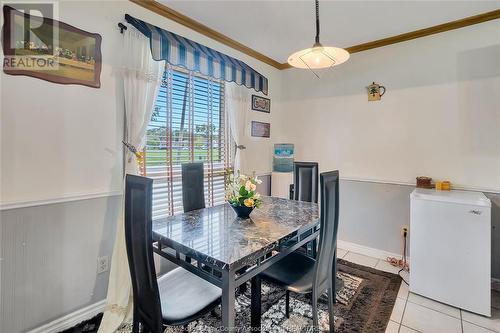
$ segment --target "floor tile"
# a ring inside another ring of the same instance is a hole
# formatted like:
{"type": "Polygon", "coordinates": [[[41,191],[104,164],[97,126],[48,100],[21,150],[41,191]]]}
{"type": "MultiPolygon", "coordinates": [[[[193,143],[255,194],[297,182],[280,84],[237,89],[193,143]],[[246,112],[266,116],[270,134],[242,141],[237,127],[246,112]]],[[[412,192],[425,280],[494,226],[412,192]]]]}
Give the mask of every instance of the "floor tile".
{"type": "Polygon", "coordinates": [[[402,325],[400,328],[399,333],[419,333],[419,331],[413,329],[402,325]]]}
{"type": "Polygon", "coordinates": [[[360,265],[371,267],[373,268],[378,263],[378,259],[360,254],[352,252],[348,252],[344,257],[343,259],[360,265]]]}
{"type": "Polygon", "coordinates": [[[343,258],[348,252],[349,251],[339,248],[337,248],[337,258],[343,258]]]}
{"type": "Polygon", "coordinates": [[[440,312],[451,316],[460,319],[460,309],[444,304],[422,296],[410,292],[408,299],[409,302],[415,303],[440,312]]]}
{"type": "Polygon", "coordinates": [[[410,283],[410,275],[408,271],[402,271],[400,274],[400,276],[404,279],[409,283],[410,283]]]}
{"type": "Polygon", "coordinates": [[[401,322],[405,308],[406,300],[397,297],[391,315],[390,320],[395,322],[397,323],[401,323],[401,322]]]}
{"type": "Polygon", "coordinates": [[[399,331],[400,324],[393,321],[389,321],[389,322],[386,328],[385,333],[398,333],[399,331]]]}
{"type": "Polygon", "coordinates": [[[462,333],[461,320],[439,312],[411,302],[407,302],[402,322],[404,326],[411,328],[415,330],[427,333],[462,333]]]}
{"type": "Polygon", "coordinates": [[[500,310],[492,308],[492,317],[487,317],[475,314],[462,310],[462,318],[463,320],[494,331],[500,333],[500,310]]]}
{"type": "Polygon", "coordinates": [[[381,260],[383,259],[379,260],[375,267],[376,269],[395,274],[399,274],[398,273],[400,269],[401,268],[393,266],[385,260],[381,260]]]}
{"type": "Polygon", "coordinates": [[[407,299],[409,294],[409,287],[406,283],[402,281],[399,290],[397,297],[404,299],[407,299]]]}
{"type": "Polygon", "coordinates": [[[500,291],[498,291],[492,290],[491,293],[492,298],[491,301],[491,306],[496,309],[499,309],[500,311],[500,291]]]}
{"type": "Polygon", "coordinates": [[[494,331],[489,330],[485,328],[475,325],[465,321],[463,321],[463,333],[494,333],[494,331]]]}

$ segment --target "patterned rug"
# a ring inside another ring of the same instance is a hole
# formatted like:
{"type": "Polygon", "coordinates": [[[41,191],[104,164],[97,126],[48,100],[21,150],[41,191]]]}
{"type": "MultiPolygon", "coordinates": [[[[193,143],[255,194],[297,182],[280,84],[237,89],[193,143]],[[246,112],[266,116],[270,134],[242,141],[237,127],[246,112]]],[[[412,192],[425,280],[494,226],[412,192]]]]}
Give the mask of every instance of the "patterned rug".
{"type": "MultiPolygon", "coordinates": [[[[339,267],[337,277],[343,280],[344,285],[342,289],[337,291],[337,302],[334,306],[336,332],[384,332],[391,314],[402,279],[397,275],[384,272],[342,260],[338,260],[339,267]]],[[[274,285],[263,282],[262,287],[262,332],[277,333],[301,333],[312,332],[312,310],[309,296],[291,293],[290,304],[290,318],[285,318],[285,306],[284,291],[274,285]]],[[[250,287],[245,293],[237,295],[236,305],[236,325],[240,332],[249,332],[250,314],[250,287]]],[[[194,333],[219,332],[221,323],[220,312],[217,310],[188,325],[189,331],[194,333]]],[[[319,302],[319,323],[322,331],[328,332],[328,310],[327,295],[323,295],[319,302]]],[[[81,325],[79,330],[69,330],[64,333],[97,331],[98,323],[90,330],[85,330],[81,325]]],[[[117,333],[131,333],[131,325],[127,324],[121,327],[117,333]]],[[[167,328],[166,333],[176,332],[176,328],[167,328]]]]}

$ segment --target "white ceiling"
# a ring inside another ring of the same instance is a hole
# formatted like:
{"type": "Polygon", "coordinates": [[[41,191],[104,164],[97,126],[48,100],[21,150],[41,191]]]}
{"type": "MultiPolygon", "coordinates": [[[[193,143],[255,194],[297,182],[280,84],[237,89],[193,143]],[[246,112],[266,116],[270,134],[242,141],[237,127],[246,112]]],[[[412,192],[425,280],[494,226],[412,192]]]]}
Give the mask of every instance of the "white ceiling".
{"type": "MultiPolygon", "coordinates": [[[[213,1],[209,0],[199,1],[159,0],[165,5],[280,62],[286,62],[287,58],[292,52],[311,46],[314,41],[314,0],[274,1],[259,1],[239,0],[213,1]]],[[[412,1],[405,0],[393,1],[348,1],[320,0],[321,42],[325,45],[347,47],[471,16],[494,10],[500,9],[500,0],[492,1],[471,0],[453,1],[432,1],[428,0],[412,1]]]]}

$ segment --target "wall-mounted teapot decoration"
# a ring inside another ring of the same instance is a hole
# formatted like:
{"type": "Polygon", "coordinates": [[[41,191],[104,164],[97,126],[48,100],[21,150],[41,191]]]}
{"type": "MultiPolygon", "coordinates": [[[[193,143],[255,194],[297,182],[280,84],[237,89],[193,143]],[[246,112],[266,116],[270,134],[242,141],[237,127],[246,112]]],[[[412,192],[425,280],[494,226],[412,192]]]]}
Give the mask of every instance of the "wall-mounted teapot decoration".
{"type": "Polygon", "coordinates": [[[368,101],[377,101],[381,100],[381,97],[385,94],[386,90],[386,88],[385,87],[374,82],[372,84],[367,87],[368,99],[368,101]]]}

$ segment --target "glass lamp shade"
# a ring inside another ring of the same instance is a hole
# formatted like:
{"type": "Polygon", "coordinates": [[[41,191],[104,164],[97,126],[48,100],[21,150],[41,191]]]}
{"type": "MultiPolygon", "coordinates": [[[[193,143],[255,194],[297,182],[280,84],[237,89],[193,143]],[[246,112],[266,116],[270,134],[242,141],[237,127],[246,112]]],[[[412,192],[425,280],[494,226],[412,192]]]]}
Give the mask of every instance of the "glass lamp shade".
{"type": "Polygon", "coordinates": [[[334,47],[314,46],[314,47],[302,50],[294,53],[288,59],[288,63],[293,67],[305,69],[319,69],[332,67],[343,63],[349,59],[350,55],[345,49],[334,47]]]}

